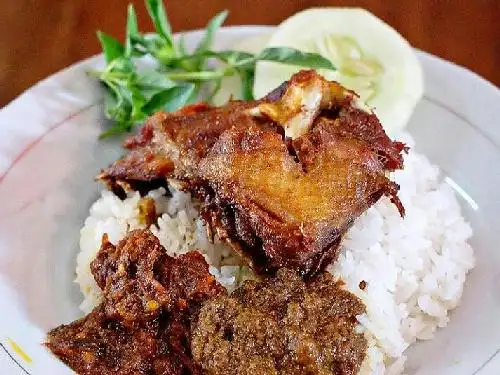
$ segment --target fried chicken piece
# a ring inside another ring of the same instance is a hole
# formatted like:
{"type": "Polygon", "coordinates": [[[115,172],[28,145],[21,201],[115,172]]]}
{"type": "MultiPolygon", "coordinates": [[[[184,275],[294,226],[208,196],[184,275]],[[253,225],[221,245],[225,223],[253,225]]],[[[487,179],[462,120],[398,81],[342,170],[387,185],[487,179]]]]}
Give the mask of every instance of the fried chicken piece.
{"type": "Polygon", "coordinates": [[[173,114],[159,113],[149,119],[139,134],[124,143],[129,153],[100,174],[99,178],[115,191],[137,189],[138,184],[174,183],[191,192],[202,201],[201,213],[211,232],[228,241],[258,273],[271,273],[282,267],[294,268],[304,275],[313,275],[337,257],[341,237],[357,217],[384,195],[389,196],[403,215],[404,210],[397,196],[398,186],[387,178],[387,173],[403,166],[401,154],[405,146],[388,138],[375,115],[361,107],[357,95],[334,82],[329,82],[313,71],[304,71],[293,76],[291,80],[261,100],[249,103],[231,102],[221,108],[212,108],[206,105],[191,106],[173,114]]]}
{"type": "Polygon", "coordinates": [[[262,282],[248,281],[230,296],[221,296],[205,302],[193,327],[191,346],[193,357],[209,375],[244,375],[248,374],[275,375],[315,374],[330,375],[352,375],[357,374],[366,354],[367,343],[363,335],[355,331],[357,324],[356,315],[364,313],[364,305],[357,297],[341,288],[341,283],[335,282],[330,274],[322,274],[306,283],[294,271],[279,269],[276,277],[262,282]]]}
{"type": "Polygon", "coordinates": [[[164,375],[203,374],[199,366],[194,363],[190,354],[190,323],[197,315],[202,302],[225,291],[208,272],[208,265],[199,253],[191,252],[176,258],[169,257],[151,232],[142,230],[132,232],[115,247],[105,237],[101,248],[91,267],[96,282],[103,291],[104,301],[87,316],[70,324],[61,326],[49,332],[46,346],[57,356],[79,374],[88,375],[112,374],[129,375],[164,375]]]}
{"type": "Polygon", "coordinates": [[[131,189],[138,190],[137,185],[142,187],[145,182],[154,186],[167,178],[173,178],[181,180],[193,180],[197,175],[198,164],[215,143],[223,132],[236,124],[244,127],[254,119],[245,112],[254,104],[242,102],[232,102],[228,105],[217,109],[202,103],[187,106],[174,113],[159,112],[149,118],[138,134],[126,140],[122,146],[130,151],[124,158],[117,161],[97,177],[121,196],[123,190],[131,189]]]}

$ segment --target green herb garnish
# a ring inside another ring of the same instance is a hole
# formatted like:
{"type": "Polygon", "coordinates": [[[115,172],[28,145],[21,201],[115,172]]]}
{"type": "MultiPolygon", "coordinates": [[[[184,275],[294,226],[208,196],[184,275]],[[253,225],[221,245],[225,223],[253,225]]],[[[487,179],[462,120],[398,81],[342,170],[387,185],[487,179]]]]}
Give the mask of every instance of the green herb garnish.
{"type": "Polygon", "coordinates": [[[187,52],[182,35],[177,43],[174,40],[171,27],[162,0],[146,0],[146,6],[156,32],[145,34],[138,30],[137,17],[132,3],[128,6],[125,44],[100,31],[97,34],[101,44],[107,67],[102,71],[93,71],[88,74],[98,78],[106,86],[105,107],[105,116],[115,122],[113,126],[100,136],[105,137],[131,131],[134,125],[143,121],[150,115],[159,110],[174,111],[189,103],[202,99],[209,102],[220,88],[224,77],[238,74],[242,83],[242,97],[246,100],[253,100],[252,93],[256,61],[269,61],[298,66],[336,70],[332,63],[318,54],[301,52],[292,48],[267,48],[257,55],[236,51],[213,51],[212,46],[215,33],[224,22],[228,15],[228,11],[221,12],[209,21],[204,35],[196,48],[191,52],[187,52]],[[148,55],[157,62],[156,68],[145,71],[137,70],[136,59],[148,55]],[[222,63],[215,68],[210,66],[209,60],[217,60],[222,63]],[[206,94],[201,98],[201,91],[206,94]]]}

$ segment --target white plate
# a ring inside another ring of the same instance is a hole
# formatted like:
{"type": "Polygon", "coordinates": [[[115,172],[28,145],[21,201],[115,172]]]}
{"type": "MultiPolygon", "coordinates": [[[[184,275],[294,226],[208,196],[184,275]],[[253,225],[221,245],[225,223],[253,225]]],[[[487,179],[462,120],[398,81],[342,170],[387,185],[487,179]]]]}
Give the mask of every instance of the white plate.
{"type": "MultiPolygon", "coordinates": [[[[97,56],[69,68],[45,80],[23,94],[0,112],[0,266],[0,374],[68,374],[73,373],[49,354],[41,344],[47,330],[81,315],[77,307],[81,298],[73,279],[80,229],[92,201],[96,199],[100,187],[92,180],[98,171],[119,156],[121,152],[117,140],[101,142],[97,137],[107,122],[103,119],[102,91],[97,83],[85,76],[87,68],[103,66],[102,56],[97,56]],[[30,362],[14,348],[12,340],[30,357],[30,362]]],[[[468,278],[461,306],[454,312],[449,326],[439,332],[434,340],[417,345],[408,352],[407,374],[498,375],[500,370],[500,253],[496,234],[500,228],[500,119],[500,91],[474,73],[419,51],[425,74],[425,97],[417,108],[409,127],[419,150],[440,166],[445,172],[467,195],[463,202],[464,212],[474,229],[473,245],[477,259],[477,265],[468,278]]],[[[217,48],[223,48],[243,37],[270,30],[263,27],[231,27],[218,33],[217,48]]],[[[194,43],[200,36],[199,31],[186,34],[188,44],[194,43]]]]}

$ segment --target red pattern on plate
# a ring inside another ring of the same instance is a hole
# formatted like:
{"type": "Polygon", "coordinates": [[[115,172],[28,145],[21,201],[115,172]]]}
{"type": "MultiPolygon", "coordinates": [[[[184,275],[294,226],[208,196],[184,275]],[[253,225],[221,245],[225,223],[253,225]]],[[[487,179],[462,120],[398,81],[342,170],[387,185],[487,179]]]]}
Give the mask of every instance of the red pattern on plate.
{"type": "Polygon", "coordinates": [[[86,111],[96,105],[98,103],[94,103],[87,106],[77,111],[70,114],[66,117],[60,121],[52,125],[42,134],[36,138],[23,149],[15,158],[11,164],[1,176],[0,174],[0,184],[4,181],[7,176],[19,161],[20,161],[38,144],[49,134],[82,113],[86,111]]]}

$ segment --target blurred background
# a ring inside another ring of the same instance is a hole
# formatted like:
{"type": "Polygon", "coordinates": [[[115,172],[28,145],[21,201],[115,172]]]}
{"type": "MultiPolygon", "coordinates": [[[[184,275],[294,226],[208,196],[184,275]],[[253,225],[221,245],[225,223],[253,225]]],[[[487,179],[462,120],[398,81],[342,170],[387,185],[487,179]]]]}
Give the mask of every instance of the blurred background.
{"type": "MultiPolygon", "coordinates": [[[[335,0],[313,1],[283,0],[166,0],[166,6],[174,31],[180,31],[204,27],[209,18],[222,9],[229,9],[231,13],[226,24],[265,24],[274,25],[297,11],[314,6],[357,6],[366,8],[393,26],[416,47],[457,63],[475,71],[500,87],[500,0],[369,0],[349,1],[335,0]]],[[[123,40],[126,15],[127,0],[1,0],[0,8],[0,107],[6,104],[34,83],[66,66],[99,52],[100,48],[94,32],[99,28],[123,40]]],[[[151,26],[142,0],[130,0],[136,5],[141,30],[149,30],[151,26]]]]}

